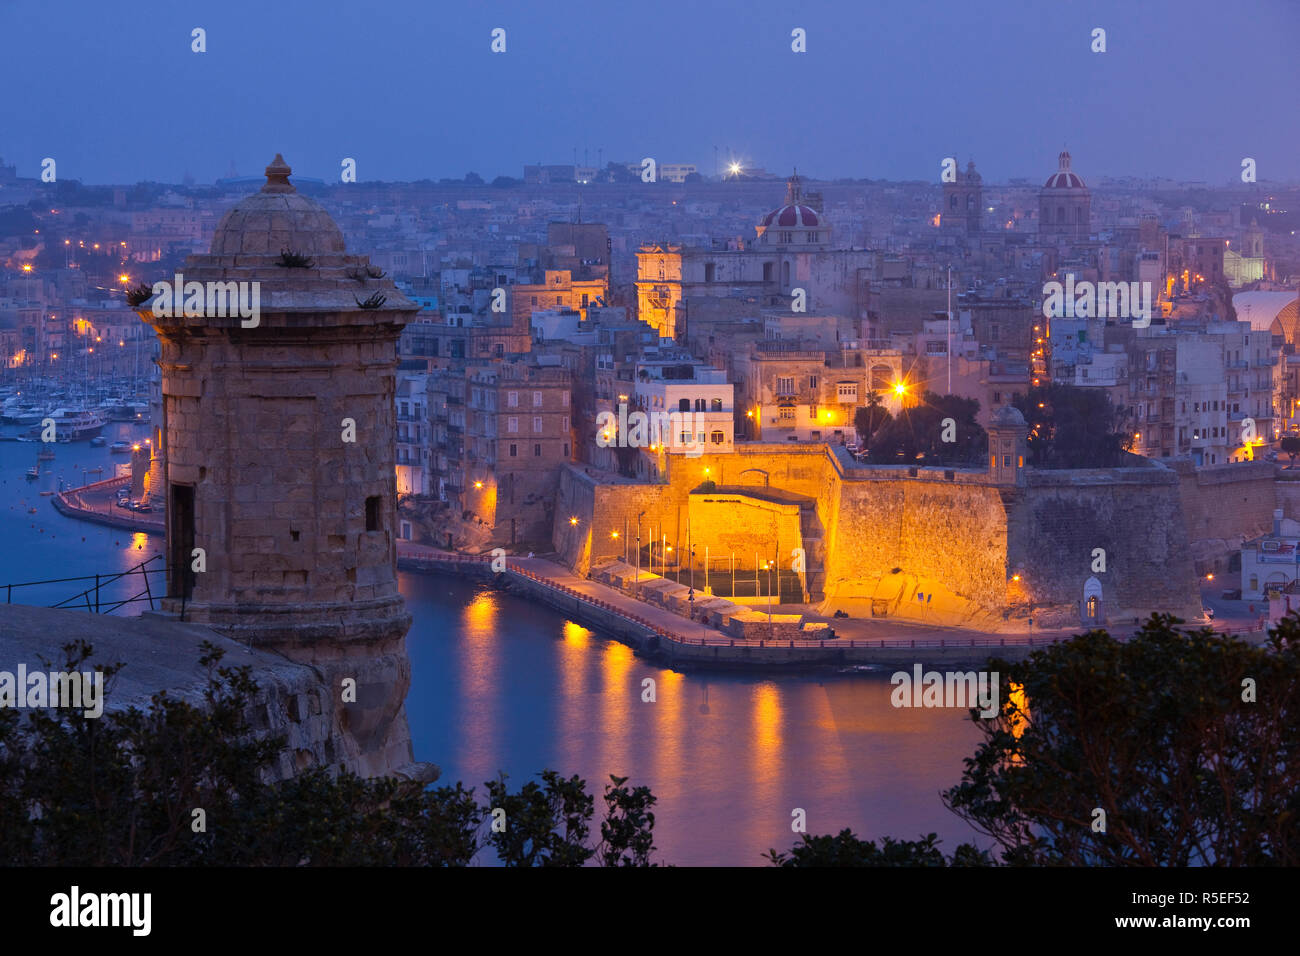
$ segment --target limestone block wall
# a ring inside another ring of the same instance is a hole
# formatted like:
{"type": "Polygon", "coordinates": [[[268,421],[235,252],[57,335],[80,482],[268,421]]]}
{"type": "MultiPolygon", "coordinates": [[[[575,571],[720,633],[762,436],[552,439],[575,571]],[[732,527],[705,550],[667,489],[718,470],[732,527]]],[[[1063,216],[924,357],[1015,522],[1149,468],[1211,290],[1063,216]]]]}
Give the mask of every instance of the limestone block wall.
{"type": "MultiPolygon", "coordinates": [[[[207,570],[196,577],[193,602],[278,603],[363,601],[394,596],[392,504],[395,497],[393,369],[374,343],[343,340],[319,343],[321,366],[280,365],[274,347],[211,340],[200,353],[201,367],[188,377],[165,376],[163,389],[169,441],[169,480],[195,486],[195,545],[208,551],[207,570]],[[376,531],[366,529],[366,499],[377,496],[386,519],[376,531]],[[356,421],[356,443],[342,441],[344,418],[356,421]]],[[[163,367],[182,358],[174,343],[163,340],[163,367]]]]}
{"type": "Polygon", "coordinates": [[[843,482],[840,487],[833,544],[827,549],[826,594],[846,598],[868,598],[876,592],[879,582],[892,576],[895,568],[911,578],[916,589],[988,611],[1002,609],[1006,599],[1006,561],[1007,515],[999,492],[990,486],[893,477],[843,482]]]}
{"type": "Polygon", "coordinates": [[[712,559],[726,558],[734,551],[738,568],[754,568],[756,553],[758,564],[775,559],[782,570],[789,571],[792,566],[792,550],[804,547],[799,504],[770,501],[748,495],[718,492],[689,495],[689,538],[696,552],[696,568],[703,568],[706,546],[712,559]]]}
{"type": "Polygon", "coordinates": [[[1009,570],[1022,572],[1025,597],[1042,610],[1047,625],[1047,608],[1056,608],[1064,617],[1061,623],[1077,623],[1084,584],[1093,573],[1094,549],[1104,549],[1105,571],[1094,574],[1101,584],[1106,618],[1145,617],[1155,611],[1174,613],[1187,619],[1199,617],[1201,606],[1179,490],[1179,480],[1173,471],[1152,462],[1148,467],[1093,471],[1029,472],[1026,489],[1016,498],[1008,542],[1009,570]]]}
{"type": "Polygon", "coordinates": [[[1275,472],[1282,474],[1273,463],[1258,461],[1195,468],[1190,461],[1180,460],[1169,464],[1179,477],[1179,486],[1193,558],[1199,573],[1225,569],[1231,553],[1239,552],[1242,543],[1271,529],[1273,509],[1281,506],[1278,500],[1278,489],[1282,483],[1275,481],[1275,472]]]}
{"type": "Polygon", "coordinates": [[[581,467],[571,466],[560,470],[551,542],[561,561],[585,576],[593,565],[628,554],[634,564],[639,513],[643,546],[653,530],[657,541],[666,530],[670,541],[676,545],[678,528],[684,529],[684,522],[679,522],[679,502],[684,502],[685,495],[678,495],[670,485],[627,482],[603,483],[587,475],[581,467]],[[578,517],[578,525],[570,524],[571,517],[578,517]]]}

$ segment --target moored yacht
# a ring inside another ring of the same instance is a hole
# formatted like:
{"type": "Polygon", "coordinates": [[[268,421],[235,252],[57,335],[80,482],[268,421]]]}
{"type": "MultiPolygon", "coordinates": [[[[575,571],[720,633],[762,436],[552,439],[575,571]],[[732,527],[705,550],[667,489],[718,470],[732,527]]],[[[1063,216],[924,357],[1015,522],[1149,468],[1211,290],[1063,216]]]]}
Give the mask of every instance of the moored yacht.
{"type": "MultiPolygon", "coordinates": [[[[79,408],[64,407],[57,409],[47,417],[53,419],[57,441],[78,441],[87,440],[99,435],[105,423],[103,418],[98,411],[79,408]]],[[[40,438],[43,430],[39,420],[26,434],[33,438],[40,438]]]]}

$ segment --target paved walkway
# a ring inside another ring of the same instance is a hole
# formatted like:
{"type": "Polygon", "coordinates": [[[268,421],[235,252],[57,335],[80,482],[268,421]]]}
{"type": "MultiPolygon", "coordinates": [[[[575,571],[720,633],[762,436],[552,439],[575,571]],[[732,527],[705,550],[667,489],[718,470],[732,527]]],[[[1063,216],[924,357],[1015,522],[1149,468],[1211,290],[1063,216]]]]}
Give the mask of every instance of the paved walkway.
{"type": "MultiPolygon", "coordinates": [[[[773,605],[772,614],[804,614],[807,620],[827,622],[836,632],[835,645],[850,643],[893,646],[975,646],[1040,644],[1065,639],[1083,632],[1083,627],[1015,632],[992,632],[896,619],[834,618],[819,614],[813,605],[773,605]]],[[[619,590],[578,576],[567,568],[547,558],[507,556],[507,568],[521,570],[563,592],[589,600],[690,644],[759,645],[759,641],[734,640],[728,635],[655,604],[637,600],[619,590]]],[[[490,562],[490,555],[462,555],[408,542],[398,542],[399,557],[445,561],[490,562]]],[[[1137,628],[1113,623],[1106,629],[1116,637],[1128,637],[1137,628]]],[[[1264,638],[1258,627],[1241,634],[1253,643],[1264,638]]],[[[766,603],[746,605],[762,613],[767,611],[766,603]]],[[[1227,631],[1222,622],[1216,621],[1217,629],[1227,631]]],[[[1236,633],[1242,622],[1234,622],[1236,633]]]]}

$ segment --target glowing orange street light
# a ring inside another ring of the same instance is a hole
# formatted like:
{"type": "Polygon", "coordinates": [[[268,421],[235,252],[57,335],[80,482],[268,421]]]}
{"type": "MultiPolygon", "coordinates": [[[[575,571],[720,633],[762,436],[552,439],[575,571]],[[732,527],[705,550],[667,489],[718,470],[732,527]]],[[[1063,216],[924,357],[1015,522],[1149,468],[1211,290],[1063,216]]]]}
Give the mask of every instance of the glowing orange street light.
{"type": "Polygon", "coordinates": [[[474,481],[474,487],[481,490],[483,487],[483,483],[480,479],[480,481],[474,481]]]}
{"type": "Polygon", "coordinates": [[[579,519],[575,516],[571,516],[569,521],[572,526],[576,526],[579,522],[579,519]]]}
{"type": "Polygon", "coordinates": [[[119,280],[122,284],[126,284],[130,278],[128,274],[119,274],[119,280]]]}
{"type": "Polygon", "coordinates": [[[619,532],[615,530],[616,531],[611,531],[611,538],[616,540],[619,536],[619,532]]]}
{"type": "Polygon", "coordinates": [[[902,396],[906,394],[907,387],[905,383],[900,381],[894,385],[894,390],[895,394],[902,396]]]}
{"type": "Polygon", "coordinates": [[[33,268],[31,264],[27,263],[28,264],[23,264],[21,268],[24,273],[31,273],[33,268]]]}

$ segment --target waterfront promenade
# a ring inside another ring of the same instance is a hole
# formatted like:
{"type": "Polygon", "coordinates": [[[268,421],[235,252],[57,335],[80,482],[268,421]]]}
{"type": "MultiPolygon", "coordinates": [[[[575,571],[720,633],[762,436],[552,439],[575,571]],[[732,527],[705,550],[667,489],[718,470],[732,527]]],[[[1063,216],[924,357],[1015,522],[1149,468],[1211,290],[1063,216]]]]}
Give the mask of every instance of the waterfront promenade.
{"type": "Polygon", "coordinates": [[[54,507],[64,515],[134,532],[141,532],[161,535],[165,533],[164,517],[161,511],[143,512],[134,511],[117,504],[117,490],[130,482],[130,476],[118,476],[77,488],[68,489],[58,493],[52,499],[54,507]]]}
{"type": "MultiPolygon", "coordinates": [[[[1037,647],[1071,636],[1079,629],[1024,635],[994,635],[908,624],[901,622],[833,620],[837,637],[806,639],[739,639],[669,609],[641,601],[614,588],[581,577],[546,557],[507,557],[502,571],[493,572],[491,555],[464,555],[406,542],[398,542],[398,567],[419,571],[443,571],[466,574],[487,580],[499,574],[505,586],[523,591],[572,616],[581,623],[612,634],[639,649],[682,663],[723,666],[897,665],[925,661],[975,666],[994,656],[1018,660],[1037,647]]],[[[805,609],[784,607],[786,613],[805,609]]]]}

